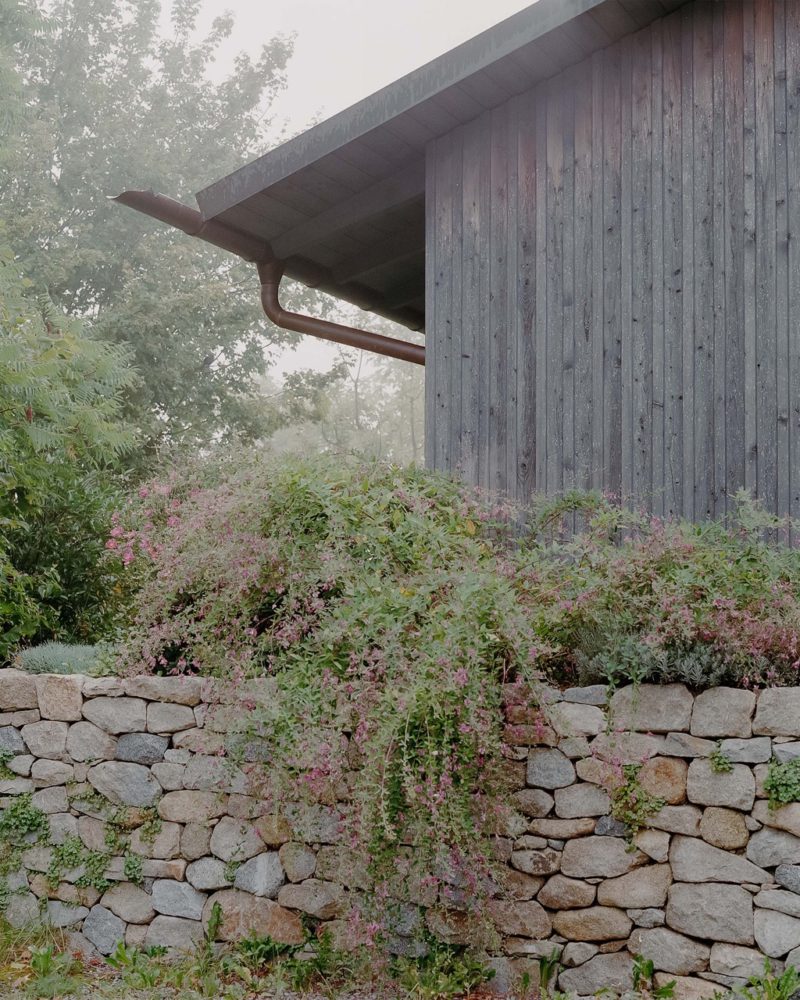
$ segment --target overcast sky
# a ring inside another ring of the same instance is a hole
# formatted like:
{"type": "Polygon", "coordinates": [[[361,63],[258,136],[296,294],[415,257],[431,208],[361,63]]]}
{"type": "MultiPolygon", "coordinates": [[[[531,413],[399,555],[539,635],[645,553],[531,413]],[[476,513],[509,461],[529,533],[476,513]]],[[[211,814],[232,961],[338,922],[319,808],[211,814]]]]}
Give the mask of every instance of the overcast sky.
{"type": "MultiPolygon", "coordinates": [[[[301,130],[316,118],[327,118],[530,4],[532,0],[345,0],[284,0],[278,3],[261,0],[203,0],[204,27],[223,12],[232,11],[237,23],[219,66],[221,73],[230,70],[235,53],[243,49],[255,54],[262,43],[279,32],[296,34],[294,54],[288,68],[288,87],[275,110],[286,119],[292,132],[301,130]]],[[[311,341],[281,360],[279,371],[306,367],[327,368],[336,352],[319,341],[311,341]]]]}

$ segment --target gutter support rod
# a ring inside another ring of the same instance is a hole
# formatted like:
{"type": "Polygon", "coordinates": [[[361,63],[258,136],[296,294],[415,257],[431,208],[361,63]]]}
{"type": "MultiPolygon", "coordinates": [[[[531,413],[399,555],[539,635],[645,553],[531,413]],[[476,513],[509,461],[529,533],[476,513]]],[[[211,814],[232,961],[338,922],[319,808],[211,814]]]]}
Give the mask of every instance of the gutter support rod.
{"type": "Polygon", "coordinates": [[[273,323],[280,328],[391,357],[421,365],[425,365],[425,348],[419,345],[310,316],[285,310],[279,302],[279,288],[283,273],[283,264],[275,259],[257,263],[261,286],[261,301],[264,312],[273,323]]]}

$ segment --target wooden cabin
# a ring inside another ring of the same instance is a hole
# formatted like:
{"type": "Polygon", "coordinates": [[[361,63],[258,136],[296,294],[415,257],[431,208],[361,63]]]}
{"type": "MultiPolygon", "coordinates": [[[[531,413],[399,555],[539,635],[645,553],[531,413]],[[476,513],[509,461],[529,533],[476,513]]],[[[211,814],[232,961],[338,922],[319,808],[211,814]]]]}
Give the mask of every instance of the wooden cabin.
{"type": "Polygon", "coordinates": [[[202,217],[262,242],[287,273],[425,333],[427,462],[522,499],[535,491],[559,492],[571,486],[599,488],[663,512],[699,519],[724,513],[731,494],[746,486],[775,511],[800,516],[800,1],[780,0],[543,0],[201,191],[197,197],[202,217]]]}

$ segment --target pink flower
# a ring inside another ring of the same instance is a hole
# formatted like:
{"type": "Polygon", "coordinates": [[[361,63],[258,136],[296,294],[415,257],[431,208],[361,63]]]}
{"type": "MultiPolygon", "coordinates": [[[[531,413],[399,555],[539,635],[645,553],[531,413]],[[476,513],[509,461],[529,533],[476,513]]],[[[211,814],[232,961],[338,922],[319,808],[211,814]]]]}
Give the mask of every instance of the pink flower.
{"type": "Polygon", "coordinates": [[[469,677],[466,668],[462,666],[454,673],[454,680],[457,685],[462,688],[465,687],[468,682],[469,677]]]}

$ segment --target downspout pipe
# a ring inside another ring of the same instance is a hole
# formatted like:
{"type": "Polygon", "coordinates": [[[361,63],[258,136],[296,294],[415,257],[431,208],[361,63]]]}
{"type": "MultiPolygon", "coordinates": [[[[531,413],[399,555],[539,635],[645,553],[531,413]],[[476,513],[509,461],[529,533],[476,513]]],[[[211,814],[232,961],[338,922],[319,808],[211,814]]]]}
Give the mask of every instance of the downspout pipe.
{"type": "Polygon", "coordinates": [[[267,245],[255,238],[215,220],[204,220],[200,212],[168,197],[149,191],[125,191],[114,200],[232,253],[257,265],[261,284],[261,303],[266,316],[280,328],[421,365],[425,365],[425,348],[419,345],[315,317],[286,310],[280,305],[279,290],[285,264],[272,256],[267,245]]]}

